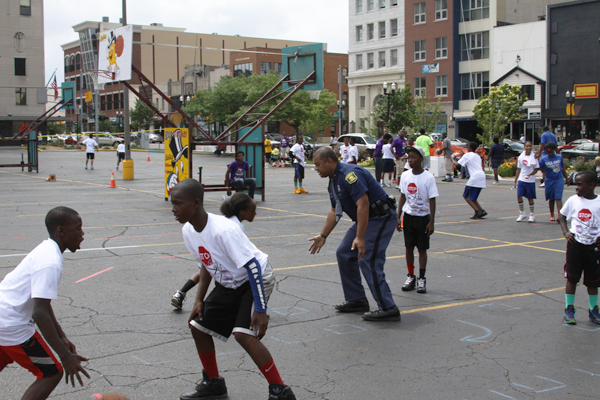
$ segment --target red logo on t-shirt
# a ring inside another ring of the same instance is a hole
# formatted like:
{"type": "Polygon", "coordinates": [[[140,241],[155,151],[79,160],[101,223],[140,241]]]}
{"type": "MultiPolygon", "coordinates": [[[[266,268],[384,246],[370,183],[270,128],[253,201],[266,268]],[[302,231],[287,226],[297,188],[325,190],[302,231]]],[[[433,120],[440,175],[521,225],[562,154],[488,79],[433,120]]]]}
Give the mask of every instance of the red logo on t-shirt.
{"type": "Polygon", "coordinates": [[[528,161],[525,159],[523,159],[522,162],[526,167],[528,165],[528,161]]]}
{"type": "Polygon", "coordinates": [[[417,187],[415,183],[409,183],[407,189],[410,194],[416,194],[417,192],[417,187]]]}
{"type": "Polygon", "coordinates": [[[592,216],[592,214],[590,210],[586,209],[583,209],[579,211],[578,215],[578,219],[583,222],[587,222],[591,220],[592,216]]]}
{"type": "Polygon", "coordinates": [[[207,266],[212,266],[213,262],[211,255],[204,247],[200,246],[199,245],[198,250],[200,259],[203,264],[207,266]]]}

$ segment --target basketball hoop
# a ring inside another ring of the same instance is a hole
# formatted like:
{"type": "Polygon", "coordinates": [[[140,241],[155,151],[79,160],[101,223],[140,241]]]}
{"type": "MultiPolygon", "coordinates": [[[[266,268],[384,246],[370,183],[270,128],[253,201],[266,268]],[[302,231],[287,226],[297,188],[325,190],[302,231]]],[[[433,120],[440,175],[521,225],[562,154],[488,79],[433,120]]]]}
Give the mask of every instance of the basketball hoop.
{"type": "Polygon", "coordinates": [[[321,92],[321,90],[311,90],[309,91],[310,99],[313,100],[319,100],[321,92]]]}
{"type": "Polygon", "coordinates": [[[105,70],[88,70],[87,73],[91,78],[93,82],[94,90],[104,90],[106,82],[99,82],[100,75],[106,79],[114,81],[116,77],[116,73],[111,71],[105,70]]]}

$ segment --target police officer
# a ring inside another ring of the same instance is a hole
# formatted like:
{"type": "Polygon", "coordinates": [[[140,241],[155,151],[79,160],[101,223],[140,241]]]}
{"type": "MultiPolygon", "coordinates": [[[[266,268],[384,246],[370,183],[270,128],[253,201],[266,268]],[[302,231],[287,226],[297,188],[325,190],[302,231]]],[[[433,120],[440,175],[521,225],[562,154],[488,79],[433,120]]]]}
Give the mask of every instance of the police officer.
{"type": "Polygon", "coordinates": [[[313,158],[315,169],[322,178],[328,177],[330,181],[328,189],[332,206],[324,226],[320,234],[309,239],[312,243],[309,248],[310,254],[318,253],[344,212],[355,222],[346,234],[336,252],[344,295],[346,301],[335,306],[337,312],[364,312],[363,319],[370,321],[400,320],[400,313],[392,297],[391,291],[386,281],[384,272],[385,252],[394,232],[397,219],[394,197],[389,197],[368,171],[356,165],[339,163],[333,150],[323,146],[316,151],[313,158]],[[369,311],[369,306],[362,283],[361,285],[360,269],[378,305],[378,310],[369,311]]]}

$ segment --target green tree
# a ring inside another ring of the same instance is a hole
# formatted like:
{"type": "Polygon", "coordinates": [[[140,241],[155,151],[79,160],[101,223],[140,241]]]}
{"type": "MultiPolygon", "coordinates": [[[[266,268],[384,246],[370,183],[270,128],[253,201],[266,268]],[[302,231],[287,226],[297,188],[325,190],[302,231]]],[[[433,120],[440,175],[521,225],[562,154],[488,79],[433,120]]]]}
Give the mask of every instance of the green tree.
{"type": "Polygon", "coordinates": [[[55,122],[48,122],[47,125],[47,135],[55,135],[60,134],[58,135],[65,133],[65,130],[66,124],[59,124],[55,122]]]}
{"type": "Polygon", "coordinates": [[[300,125],[299,130],[303,135],[314,139],[318,134],[323,132],[326,128],[330,126],[333,120],[333,117],[329,110],[336,105],[337,99],[335,94],[326,90],[323,90],[320,95],[318,100],[310,100],[310,95],[306,92],[301,93],[309,98],[305,116],[300,125]]]}
{"type": "Polygon", "coordinates": [[[439,98],[436,103],[431,103],[431,98],[429,97],[421,96],[414,98],[413,114],[411,116],[411,121],[409,125],[413,132],[417,132],[421,129],[425,129],[427,133],[435,132],[438,124],[438,119],[442,112],[439,98]]]}
{"type": "Polygon", "coordinates": [[[477,138],[484,144],[488,146],[492,144],[494,136],[503,134],[507,126],[512,122],[523,117],[523,112],[521,108],[528,99],[526,94],[521,93],[521,85],[516,85],[510,86],[507,82],[502,86],[492,86],[488,94],[481,97],[473,110],[474,116],[483,132],[482,134],[477,134],[477,138]]]}
{"type": "Polygon", "coordinates": [[[407,83],[404,88],[396,90],[394,94],[390,96],[385,96],[380,99],[371,113],[372,122],[376,122],[370,124],[371,127],[368,132],[372,136],[377,137],[377,121],[383,121],[385,125],[391,133],[395,133],[399,131],[404,127],[408,127],[412,126],[415,111],[415,107],[409,83],[407,83]],[[387,115],[388,104],[388,99],[390,112],[388,121],[387,115]]]}
{"type": "Polygon", "coordinates": [[[134,108],[130,111],[131,125],[134,130],[144,130],[149,129],[150,125],[154,122],[155,112],[138,98],[136,101],[134,108]]]}

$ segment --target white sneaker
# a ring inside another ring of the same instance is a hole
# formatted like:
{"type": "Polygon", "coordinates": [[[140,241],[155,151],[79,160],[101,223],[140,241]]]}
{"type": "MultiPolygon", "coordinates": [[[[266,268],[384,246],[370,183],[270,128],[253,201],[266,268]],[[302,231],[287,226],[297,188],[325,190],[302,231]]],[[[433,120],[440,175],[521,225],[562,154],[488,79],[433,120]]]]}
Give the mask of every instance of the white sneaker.
{"type": "Polygon", "coordinates": [[[541,187],[545,187],[545,182],[543,182],[538,186],[541,187]]]}
{"type": "Polygon", "coordinates": [[[389,188],[391,188],[391,183],[388,183],[387,186],[389,188]]]}
{"type": "Polygon", "coordinates": [[[499,184],[498,183],[498,182],[494,180],[493,183],[495,185],[499,184]]]}
{"type": "Polygon", "coordinates": [[[535,217],[534,215],[530,215],[528,221],[530,223],[536,222],[535,221],[535,217]]]}
{"type": "Polygon", "coordinates": [[[516,222],[520,222],[524,220],[526,218],[525,214],[520,214],[516,220],[516,222]]]}

